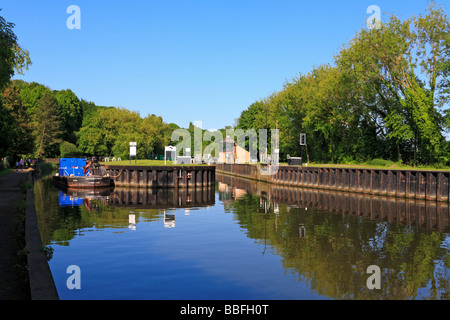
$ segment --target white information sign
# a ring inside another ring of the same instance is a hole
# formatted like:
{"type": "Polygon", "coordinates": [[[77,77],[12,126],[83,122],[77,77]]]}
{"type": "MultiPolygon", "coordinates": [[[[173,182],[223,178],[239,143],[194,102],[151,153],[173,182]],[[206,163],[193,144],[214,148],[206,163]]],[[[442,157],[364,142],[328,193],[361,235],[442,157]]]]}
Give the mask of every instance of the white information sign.
{"type": "Polygon", "coordinates": [[[136,156],[136,152],[137,142],[130,142],[130,156],[136,156]]]}

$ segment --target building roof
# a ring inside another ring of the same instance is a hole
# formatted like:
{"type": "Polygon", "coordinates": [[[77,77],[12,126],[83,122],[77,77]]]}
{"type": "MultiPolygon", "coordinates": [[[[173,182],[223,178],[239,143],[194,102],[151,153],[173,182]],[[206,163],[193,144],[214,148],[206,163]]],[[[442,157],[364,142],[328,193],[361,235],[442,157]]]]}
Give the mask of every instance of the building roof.
{"type": "Polygon", "coordinates": [[[223,140],[219,142],[222,143],[236,143],[234,139],[233,139],[229,136],[228,136],[223,140]]]}

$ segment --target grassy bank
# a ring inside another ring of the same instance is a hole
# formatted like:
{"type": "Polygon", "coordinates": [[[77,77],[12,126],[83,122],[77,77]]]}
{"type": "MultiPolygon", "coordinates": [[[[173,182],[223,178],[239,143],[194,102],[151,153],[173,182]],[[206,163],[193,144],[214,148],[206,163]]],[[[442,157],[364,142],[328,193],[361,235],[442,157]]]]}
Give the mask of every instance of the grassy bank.
{"type": "MultiPolygon", "coordinates": [[[[123,161],[107,162],[101,162],[101,164],[106,165],[131,166],[129,165],[134,166],[134,165],[139,166],[170,166],[174,165],[172,161],[166,161],[166,165],[163,160],[136,160],[138,161],[132,160],[121,160],[123,161]]],[[[199,166],[202,164],[180,164],[180,166],[199,166]]]]}
{"type": "Polygon", "coordinates": [[[404,170],[419,170],[442,171],[450,171],[450,167],[439,165],[423,165],[413,166],[404,164],[400,162],[396,162],[380,159],[374,159],[369,161],[361,163],[337,164],[315,163],[308,163],[308,167],[325,167],[348,168],[376,169],[404,170]]]}

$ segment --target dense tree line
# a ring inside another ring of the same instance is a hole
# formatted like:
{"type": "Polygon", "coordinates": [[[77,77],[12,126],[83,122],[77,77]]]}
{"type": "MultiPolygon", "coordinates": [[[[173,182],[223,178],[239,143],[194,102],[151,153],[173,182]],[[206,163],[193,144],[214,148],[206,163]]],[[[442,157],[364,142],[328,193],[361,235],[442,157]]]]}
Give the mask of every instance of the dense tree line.
{"type": "Polygon", "coordinates": [[[155,155],[162,155],[164,152],[164,147],[170,143],[172,131],[178,128],[178,125],[165,123],[161,117],[153,114],[148,115],[144,118],[140,117],[139,113],[127,110],[128,109],[111,107],[109,108],[98,108],[83,119],[78,141],[79,148],[88,154],[120,157],[124,159],[128,158],[129,152],[129,142],[137,142],[137,158],[146,159],[154,158],[155,155]]]}
{"type": "Polygon", "coordinates": [[[163,154],[164,146],[170,143],[171,134],[178,126],[174,124],[165,123],[161,117],[151,114],[142,119],[139,113],[122,108],[97,106],[93,103],[79,98],[70,89],[62,90],[53,90],[41,84],[35,83],[29,83],[19,80],[12,80],[2,92],[3,105],[10,111],[10,116],[16,120],[11,126],[8,137],[13,137],[15,141],[10,141],[3,154],[12,156],[21,155],[40,158],[44,157],[59,157],[88,155],[120,157],[124,159],[128,158],[130,141],[136,141],[138,145],[138,157],[147,159],[156,154],[163,154]]]}
{"type": "Polygon", "coordinates": [[[310,72],[285,83],[282,90],[256,102],[242,112],[236,124],[237,128],[247,129],[274,128],[277,124],[280,131],[280,155],[300,156],[299,133],[307,133],[307,161],[324,162],[337,162],[366,161],[370,159],[379,158],[411,164],[450,164],[449,143],[444,139],[450,124],[449,110],[446,106],[450,91],[449,79],[450,65],[450,23],[442,8],[432,2],[425,14],[402,21],[394,14],[377,29],[361,29],[340,51],[334,58],[333,64],[317,66],[310,72]]]}

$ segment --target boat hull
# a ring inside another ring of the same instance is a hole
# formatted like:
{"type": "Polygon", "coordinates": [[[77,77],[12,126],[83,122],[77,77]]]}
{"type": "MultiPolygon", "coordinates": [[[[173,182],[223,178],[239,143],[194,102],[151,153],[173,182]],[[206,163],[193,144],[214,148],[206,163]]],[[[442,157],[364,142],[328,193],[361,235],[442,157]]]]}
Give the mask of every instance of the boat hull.
{"type": "Polygon", "coordinates": [[[67,188],[105,188],[113,186],[113,181],[110,177],[94,176],[53,176],[54,183],[67,188]]]}

